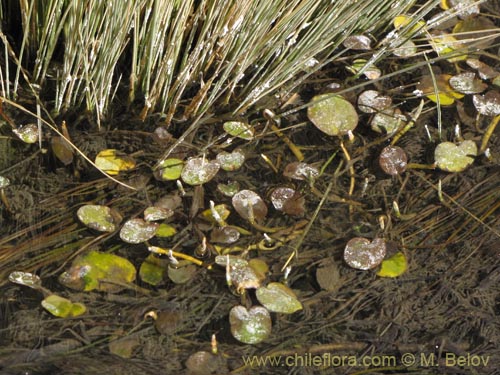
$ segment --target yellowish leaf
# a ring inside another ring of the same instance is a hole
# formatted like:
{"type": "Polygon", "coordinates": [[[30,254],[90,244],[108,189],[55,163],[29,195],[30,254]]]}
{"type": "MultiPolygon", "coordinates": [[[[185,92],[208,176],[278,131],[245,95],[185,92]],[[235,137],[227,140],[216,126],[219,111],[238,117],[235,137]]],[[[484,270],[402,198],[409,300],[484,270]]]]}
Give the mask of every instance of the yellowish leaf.
{"type": "Polygon", "coordinates": [[[124,171],[133,169],[136,163],[132,158],[128,156],[123,154],[117,150],[113,149],[106,149],[101,151],[100,151],[96,157],[95,162],[98,168],[99,168],[110,175],[117,175],[120,171],[124,171]]]}
{"type": "Polygon", "coordinates": [[[407,261],[405,256],[401,251],[391,257],[383,261],[381,265],[381,269],[377,273],[377,275],[383,277],[389,277],[393,278],[399,276],[405,272],[407,268],[407,261]]]}

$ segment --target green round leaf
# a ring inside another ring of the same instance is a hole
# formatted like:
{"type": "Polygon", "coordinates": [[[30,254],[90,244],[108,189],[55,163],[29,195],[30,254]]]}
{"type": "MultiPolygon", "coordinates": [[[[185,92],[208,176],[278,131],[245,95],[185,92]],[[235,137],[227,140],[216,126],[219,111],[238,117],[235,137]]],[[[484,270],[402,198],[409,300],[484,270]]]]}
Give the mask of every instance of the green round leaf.
{"type": "Polygon", "coordinates": [[[232,335],[239,341],[248,344],[256,344],[262,341],[268,337],[272,329],[271,318],[268,310],[260,306],[255,306],[247,310],[247,308],[243,306],[235,306],[230,310],[229,318],[232,335]]]}
{"type": "Polygon", "coordinates": [[[200,185],[205,183],[209,181],[216,175],[220,168],[220,164],[215,161],[210,161],[204,158],[200,157],[201,158],[192,158],[187,161],[182,171],[181,176],[182,180],[186,183],[190,185],[200,185]]]}
{"type": "Polygon", "coordinates": [[[144,242],[150,239],[156,235],[159,225],[159,224],[151,222],[147,222],[139,218],[129,220],[125,223],[120,231],[120,238],[127,243],[136,244],[144,242]]]}
{"type": "Polygon", "coordinates": [[[161,224],[160,224],[156,233],[156,237],[167,238],[165,237],[170,237],[176,234],[177,233],[177,229],[169,224],[163,223],[161,224]]]}
{"type": "Polygon", "coordinates": [[[165,181],[170,180],[175,180],[180,178],[182,170],[183,170],[184,164],[183,160],[178,159],[174,158],[170,158],[165,160],[159,165],[160,173],[160,178],[165,181]]]}
{"type": "Polygon", "coordinates": [[[219,163],[222,169],[226,171],[234,171],[238,169],[243,165],[245,160],[245,155],[240,149],[236,149],[230,153],[225,151],[221,151],[218,155],[217,153],[216,159],[219,163]]]}
{"type": "Polygon", "coordinates": [[[74,303],[67,299],[54,294],[45,298],[41,303],[43,307],[53,315],[59,317],[65,318],[68,317],[72,317],[82,315],[86,311],[86,307],[82,304],[78,303],[74,303]]]}
{"type": "Polygon", "coordinates": [[[355,129],[358,123],[358,116],[356,111],[350,102],[340,96],[328,94],[324,94],[313,97],[312,104],[308,108],[308,116],[311,121],[318,129],[327,134],[333,136],[343,135],[355,129]]]}
{"type": "Polygon", "coordinates": [[[95,230],[103,232],[112,232],[116,230],[118,225],[121,221],[121,216],[117,212],[106,206],[98,205],[86,205],[79,208],[77,212],[77,215],[80,221],[88,227],[95,230]]]}
{"type": "Polygon", "coordinates": [[[90,251],[90,252],[76,258],[73,262],[69,270],[60,275],[59,280],[62,284],[73,289],[86,291],[90,291],[96,289],[103,291],[116,292],[124,288],[119,285],[115,284],[116,283],[126,284],[134,281],[136,276],[136,271],[132,263],[124,258],[113,254],[90,251]],[[110,281],[114,283],[105,282],[110,281]]]}
{"type": "Polygon", "coordinates": [[[151,285],[155,286],[159,284],[163,281],[168,265],[169,260],[159,258],[153,254],[150,254],[142,263],[139,270],[139,273],[141,280],[151,285]]]}
{"type": "Polygon", "coordinates": [[[38,140],[39,134],[39,130],[37,125],[35,124],[28,124],[26,125],[20,126],[19,128],[15,129],[13,129],[13,133],[20,139],[24,142],[29,144],[36,143],[38,140]]]}
{"type": "Polygon", "coordinates": [[[274,312],[290,314],[302,309],[302,304],[298,300],[294,292],[284,284],[276,282],[272,282],[265,287],[258,288],[256,292],[256,296],[260,303],[270,311],[274,312]]]}
{"type": "Polygon", "coordinates": [[[383,261],[381,265],[381,269],[377,273],[378,276],[385,277],[398,277],[406,271],[407,267],[407,261],[405,256],[401,251],[391,257],[383,261]]]}
{"type": "Polygon", "coordinates": [[[435,160],[437,167],[445,171],[452,172],[461,172],[474,162],[474,158],[477,154],[477,147],[474,141],[466,140],[457,145],[450,142],[443,142],[438,145],[435,150],[435,160]]]}
{"type": "Polygon", "coordinates": [[[254,132],[253,128],[249,125],[243,122],[234,121],[224,122],[223,127],[226,132],[232,136],[247,140],[251,140],[254,136],[254,132]]]}

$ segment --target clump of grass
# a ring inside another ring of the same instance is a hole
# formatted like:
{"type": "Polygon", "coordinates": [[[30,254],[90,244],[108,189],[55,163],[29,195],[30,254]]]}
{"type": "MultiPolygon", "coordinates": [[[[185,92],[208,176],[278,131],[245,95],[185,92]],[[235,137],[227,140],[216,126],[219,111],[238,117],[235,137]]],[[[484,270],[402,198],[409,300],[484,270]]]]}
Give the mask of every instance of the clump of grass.
{"type": "Polygon", "coordinates": [[[55,114],[82,107],[96,114],[98,122],[108,112],[119,83],[126,83],[129,91],[128,101],[143,100],[142,118],[154,111],[164,112],[168,123],[175,115],[185,120],[211,111],[214,105],[227,105],[232,112],[241,113],[264,97],[278,91],[287,92],[300,82],[300,77],[314,73],[341,53],[338,47],[346,37],[354,33],[374,32],[386,27],[393,17],[409,10],[415,1],[372,0],[363,2],[302,0],[251,0],[243,2],[228,0],[177,1],[139,0],[125,2],[120,0],[83,2],[62,0],[49,0],[38,2],[11,2],[4,4],[0,14],[1,21],[9,28],[15,27],[9,20],[18,12],[22,21],[21,40],[13,46],[1,32],[0,36],[5,48],[0,76],[4,96],[16,95],[21,77],[43,88],[56,86],[48,96],[55,114]],[[13,86],[9,87],[9,60],[17,66],[13,86]]]}

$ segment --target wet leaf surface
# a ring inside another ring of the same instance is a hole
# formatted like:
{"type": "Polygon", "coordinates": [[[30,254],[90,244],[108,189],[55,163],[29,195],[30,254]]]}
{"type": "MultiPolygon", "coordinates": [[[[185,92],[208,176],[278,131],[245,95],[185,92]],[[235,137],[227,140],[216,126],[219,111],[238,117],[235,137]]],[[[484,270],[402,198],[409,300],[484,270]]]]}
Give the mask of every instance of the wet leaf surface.
{"type": "Polygon", "coordinates": [[[110,175],[116,175],[120,172],[130,170],[135,168],[135,160],[132,158],[117,150],[113,149],[107,149],[99,152],[96,157],[95,162],[96,166],[102,170],[110,175]]]}
{"type": "Polygon", "coordinates": [[[210,242],[216,243],[231,244],[236,242],[240,238],[240,234],[238,230],[234,228],[230,227],[224,227],[222,228],[214,228],[211,232],[210,238],[210,242]]]}
{"type": "Polygon", "coordinates": [[[294,162],[287,164],[282,174],[286,177],[298,180],[304,180],[309,181],[313,180],[319,176],[319,171],[316,167],[306,163],[302,162],[294,162]]]}
{"type": "Polygon", "coordinates": [[[256,344],[266,339],[271,332],[272,327],[271,322],[271,318],[268,310],[260,306],[254,306],[247,310],[247,308],[243,306],[235,306],[230,310],[229,318],[232,336],[237,339],[237,340],[247,344],[256,344]]]}
{"type": "Polygon", "coordinates": [[[185,164],[181,174],[181,177],[184,182],[190,185],[200,185],[208,182],[215,177],[220,168],[220,164],[216,161],[211,161],[201,157],[199,158],[190,158],[185,164]]]}
{"type": "Polygon", "coordinates": [[[355,129],[358,123],[358,115],[352,104],[342,97],[329,94],[323,94],[314,97],[307,111],[308,116],[312,123],[320,130],[328,135],[335,136],[343,135],[355,129]]]}
{"type": "Polygon", "coordinates": [[[380,269],[377,273],[378,276],[383,277],[397,277],[403,274],[407,269],[407,261],[405,256],[402,252],[398,252],[391,257],[383,261],[380,269]]]}
{"type": "Polygon", "coordinates": [[[264,202],[262,198],[256,193],[250,190],[242,190],[233,196],[232,201],[233,206],[239,215],[243,218],[251,222],[256,221],[262,221],[267,215],[268,211],[267,206],[264,202]]]}
{"type": "Polygon", "coordinates": [[[345,39],[343,43],[344,47],[356,50],[371,50],[371,40],[368,36],[362,35],[351,35],[345,39]]]}
{"type": "Polygon", "coordinates": [[[51,143],[51,147],[52,151],[59,161],[60,161],[65,165],[70,165],[73,161],[73,150],[67,141],[62,138],[64,137],[58,136],[53,136],[50,141],[51,143]]]}
{"type": "Polygon", "coordinates": [[[120,215],[114,210],[106,206],[98,205],[84,205],[78,209],[77,214],[78,218],[83,224],[92,229],[103,232],[112,232],[116,230],[122,219],[120,215]]]}
{"type": "Polygon", "coordinates": [[[181,173],[184,167],[184,163],[182,160],[174,158],[168,158],[160,163],[159,168],[159,175],[160,179],[164,181],[175,180],[179,179],[181,177],[181,173]]]}
{"type": "Polygon", "coordinates": [[[406,170],[407,164],[407,156],[405,151],[401,148],[397,146],[386,146],[381,152],[379,159],[379,164],[382,170],[386,173],[394,176],[402,173],[406,170]]]}
{"type": "Polygon", "coordinates": [[[161,284],[165,278],[168,265],[169,261],[158,257],[153,254],[149,254],[147,258],[141,263],[139,270],[139,275],[142,281],[154,286],[161,284]]]}
{"type": "Polygon", "coordinates": [[[302,309],[302,305],[298,300],[294,292],[285,285],[281,283],[274,282],[259,288],[256,291],[256,297],[261,304],[271,312],[290,314],[302,309]]]}
{"type": "Polygon", "coordinates": [[[120,238],[127,243],[136,244],[144,242],[150,239],[155,236],[159,228],[159,224],[151,222],[147,222],[140,218],[131,219],[126,221],[120,231],[120,238]]]}
{"type": "Polygon", "coordinates": [[[31,144],[35,143],[38,141],[39,135],[39,130],[37,125],[35,124],[26,124],[28,125],[23,125],[17,128],[12,130],[15,135],[21,140],[26,143],[31,144]]]}
{"type": "Polygon", "coordinates": [[[500,114],[500,92],[492,90],[483,95],[473,95],[473,102],[475,107],[480,114],[487,116],[495,116],[500,114]]]}
{"type": "Polygon", "coordinates": [[[348,241],[344,251],[344,259],[348,265],[355,269],[364,270],[372,269],[378,266],[383,260],[386,254],[386,244],[384,240],[380,238],[376,238],[371,241],[365,238],[357,237],[348,241]]]}
{"type": "Polygon", "coordinates": [[[158,207],[150,206],[152,207],[147,207],[144,211],[144,219],[147,221],[154,221],[163,220],[171,217],[174,215],[174,211],[170,209],[166,208],[158,207]]]}
{"type": "Polygon", "coordinates": [[[254,136],[254,132],[253,128],[249,125],[243,122],[234,121],[224,122],[223,127],[226,132],[232,136],[246,140],[252,140],[254,136]]]}
{"type": "Polygon", "coordinates": [[[477,148],[476,143],[470,140],[466,140],[457,145],[450,142],[443,142],[438,145],[435,150],[435,160],[437,167],[445,171],[452,172],[459,172],[464,170],[474,162],[474,158],[477,154],[477,148]]]}
{"type": "Polygon", "coordinates": [[[439,103],[444,106],[451,105],[455,102],[455,100],[463,97],[463,94],[453,90],[448,81],[453,76],[445,74],[435,75],[436,90],[434,86],[434,82],[432,76],[425,76],[421,77],[420,82],[416,85],[418,95],[424,95],[432,101],[437,103],[439,97],[439,103]]]}
{"type": "Polygon", "coordinates": [[[407,119],[402,113],[400,109],[397,108],[393,109],[387,109],[377,113],[374,115],[370,123],[372,130],[373,130],[379,133],[383,133],[391,135],[395,133],[402,125],[406,123],[407,119]]]}
{"type": "Polygon", "coordinates": [[[217,154],[216,159],[219,164],[223,170],[228,171],[235,171],[239,169],[244,164],[245,160],[245,156],[242,150],[238,149],[233,150],[235,151],[229,152],[223,151],[217,154]]]}
{"type": "Polygon", "coordinates": [[[18,271],[16,271],[9,274],[9,281],[17,284],[29,287],[33,289],[38,290],[42,287],[42,282],[39,276],[31,273],[18,271]]]}
{"type": "Polygon", "coordinates": [[[276,210],[281,211],[289,215],[294,216],[302,216],[305,211],[305,198],[298,192],[291,188],[285,187],[279,187],[272,190],[271,197],[271,201],[273,205],[276,210]]]}
{"type": "Polygon", "coordinates": [[[74,289],[84,291],[98,290],[102,291],[115,292],[122,290],[123,286],[116,284],[125,284],[133,282],[136,276],[136,271],[131,262],[124,258],[113,254],[104,253],[96,251],[91,251],[86,254],[80,256],[75,259],[68,271],[64,272],[60,275],[59,280],[64,286],[74,289]]]}
{"type": "Polygon", "coordinates": [[[45,309],[53,315],[57,317],[65,318],[70,317],[75,317],[84,314],[86,310],[86,308],[83,304],[79,303],[74,303],[68,299],[52,294],[45,298],[41,303],[44,309],[45,309]]]}
{"type": "Polygon", "coordinates": [[[482,92],[488,87],[487,84],[476,78],[475,73],[471,72],[465,72],[458,75],[451,77],[449,81],[451,87],[456,91],[465,94],[474,94],[482,92]]]}
{"type": "Polygon", "coordinates": [[[215,355],[211,353],[204,351],[198,351],[198,352],[191,354],[186,362],[186,367],[188,371],[187,375],[196,375],[219,374],[226,374],[228,370],[226,362],[222,356],[215,355]]]}
{"type": "Polygon", "coordinates": [[[374,113],[382,111],[390,107],[392,103],[392,99],[390,97],[382,95],[378,91],[372,90],[366,90],[359,95],[358,100],[358,109],[365,113],[374,113]]]}
{"type": "Polygon", "coordinates": [[[316,271],[316,279],[320,287],[325,290],[330,291],[335,291],[339,289],[341,285],[340,284],[340,273],[338,268],[336,264],[332,263],[321,267],[318,267],[316,271]]]}
{"type": "Polygon", "coordinates": [[[170,280],[176,284],[184,284],[190,281],[195,275],[197,271],[197,267],[193,264],[188,262],[179,262],[179,265],[175,266],[173,265],[169,265],[167,274],[170,280]]]}

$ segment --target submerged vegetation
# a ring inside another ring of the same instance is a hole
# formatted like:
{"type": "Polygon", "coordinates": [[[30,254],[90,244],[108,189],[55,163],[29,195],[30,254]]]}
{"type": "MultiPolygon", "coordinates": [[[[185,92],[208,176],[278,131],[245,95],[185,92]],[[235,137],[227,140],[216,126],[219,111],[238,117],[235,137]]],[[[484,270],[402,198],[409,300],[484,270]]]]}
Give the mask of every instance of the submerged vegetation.
{"type": "MultiPolygon", "coordinates": [[[[494,357],[500,337],[497,324],[500,227],[500,142],[497,125],[500,121],[500,10],[495,1],[454,0],[404,1],[382,0],[357,1],[277,0],[98,1],[46,0],[1,3],[0,11],[0,287],[0,370],[10,373],[185,373],[189,374],[268,373],[270,364],[258,366],[247,361],[252,355],[270,358],[334,352],[353,356],[430,352],[492,356],[480,370],[487,374],[500,366],[494,357]]],[[[342,371],[405,371],[405,363],[396,362],[382,370],[351,365],[342,371]]],[[[313,373],[316,368],[279,366],[281,373],[313,373]]],[[[465,374],[469,369],[456,365],[446,370],[465,374]]],[[[441,373],[439,365],[425,370],[441,373]]]]}

